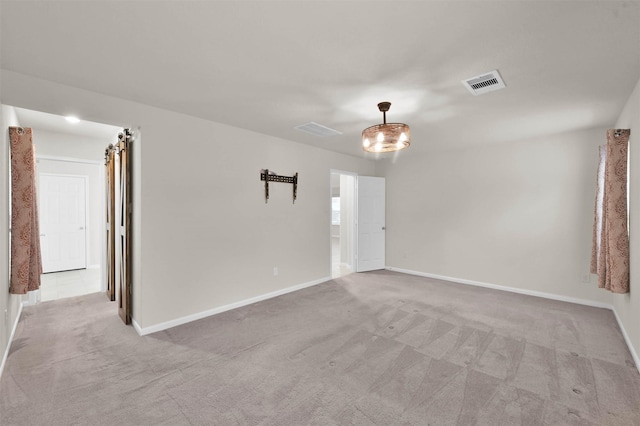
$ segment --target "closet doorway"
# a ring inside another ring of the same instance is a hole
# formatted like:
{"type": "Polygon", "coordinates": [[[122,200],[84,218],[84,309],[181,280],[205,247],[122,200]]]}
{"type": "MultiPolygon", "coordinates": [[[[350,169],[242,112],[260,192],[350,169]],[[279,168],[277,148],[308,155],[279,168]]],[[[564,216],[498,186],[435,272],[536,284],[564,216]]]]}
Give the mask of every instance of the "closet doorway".
{"type": "Polygon", "coordinates": [[[331,252],[331,277],[335,278],[350,274],[355,271],[354,265],[355,253],[355,217],[356,195],[355,188],[357,175],[353,173],[332,170],[330,173],[331,185],[331,219],[330,230],[331,252]]]}
{"type": "Polygon", "coordinates": [[[104,210],[105,190],[104,167],[105,145],[116,142],[122,127],[86,121],[73,122],[62,116],[43,112],[8,106],[2,107],[11,109],[19,126],[33,128],[33,140],[36,150],[36,168],[38,172],[38,185],[40,228],[44,273],[41,277],[41,289],[29,295],[29,303],[54,300],[99,292],[106,290],[105,275],[104,225],[105,215],[104,210]],[[81,195],[80,180],[84,181],[84,203],[81,195]],[[52,229],[49,225],[57,224],[69,229],[52,229]],[[81,217],[84,206],[84,226],[81,217]],[[44,262],[48,255],[51,262],[44,262]],[[65,206],[57,204],[65,200],[65,206]],[[48,187],[43,191],[43,185],[48,187]]]}

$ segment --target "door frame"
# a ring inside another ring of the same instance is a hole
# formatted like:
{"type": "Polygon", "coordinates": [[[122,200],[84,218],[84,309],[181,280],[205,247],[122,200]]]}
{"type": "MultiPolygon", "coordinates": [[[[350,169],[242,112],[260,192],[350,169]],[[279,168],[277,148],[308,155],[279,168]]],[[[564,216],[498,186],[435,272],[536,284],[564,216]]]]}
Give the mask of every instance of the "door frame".
{"type": "MultiPolygon", "coordinates": [[[[65,162],[94,165],[100,169],[98,176],[98,184],[101,189],[105,187],[104,173],[102,173],[103,161],[98,161],[66,157],[36,154],[36,161],[40,160],[44,160],[65,162]]],[[[106,267],[105,262],[105,237],[103,232],[99,232],[100,258],[99,267],[101,271],[101,292],[106,291],[106,280],[104,273],[106,267]]],[[[99,224],[105,223],[105,205],[104,201],[105,194],[99,197],[99,217],[96,218],[99,224]]],[[[85,209],[85,217],[89,216],[89,196],[87,183],[85,183],[85,198],[86,204],[85,209]]],[[[87,267],[91,266],[89,262],[89,250],[87,249],[85,254],[87,267]]],[[[90,226],[88,219],[84,228],[88,231],[90,226]]],[[[88,241],[89,235],[87,231],[85,237],[87,241],[85,244],[89,247],[88,241]]],[[[38,191],[39,189],[39,178],[40,172],[38,172],[38,191]]]]}
{"type": "Polygon", "coordinates": [[[103,226],[106,225],[102,235],[104,243],[101,246],[101,261],[105,266],[102,275],[105,284],[103,289],[110,301],[116,301],[116,255],[115,251],[116,243],[116,209],[117,189],[115,185],[116,169],[116,148],[112,143],[105,151],[105,158],[103,180],[103,207],[102,214],[104,218],[102,222],[103,226]]]}
{"type": "MultiPolygon", "coordinates": [[[[336,169],[330,169],[329,174],[329,204],[331,207],[332,197],[332,175],[334,174],[350,176],[354,178],[353,187],[354,200],[351,207],[353,211],[353,219],[351,225],[351,255],[350,264],[352,269],[352,273],[356,273],[357,245],[357,190],[356,192],[357,185],[358,173],[345,171],[336,169]]],[[[333,279],[333,250],[331,237],[332,233],[332,229],[331,208],[329,210],[329,270],[329,276],[333,279]]]]}

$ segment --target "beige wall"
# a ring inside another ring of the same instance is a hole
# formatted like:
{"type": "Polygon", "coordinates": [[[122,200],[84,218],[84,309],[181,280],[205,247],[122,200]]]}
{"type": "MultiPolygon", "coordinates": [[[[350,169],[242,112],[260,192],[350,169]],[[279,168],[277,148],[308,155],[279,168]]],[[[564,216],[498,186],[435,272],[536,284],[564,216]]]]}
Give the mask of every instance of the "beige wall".
{"type": "MultiPolygon", "coordinates": [[[[616,312],[627,334],[628,338],[635,350],[636,356],[640,355],[640,220],[640,106],[640,81],[639,81],[627,102],[614,128],[631,128],[630,141],[630,166],[629,170],[630,176],[630,204],[629,208],[630,216],[630,272],[631,276],[630,293],[622,295],[613,295],[613,304],[616,312]]],[[[635,358],[638,368],[640,368],[639,359],[635,358]]]]}
{"type": "Polygon", "coordinates": [[[142,139],[134,144],[133,160],[134,246],[133,319],[144,329],[247,299],[330,276],[330,169],[336,169],[370,175],[375,170],[372,162],[155,108],[12,73],[2,71],[3,102],[10,105],[58,114],[68,110],[82,111],[83,119],[136,129],[142,139]],[[269,203],[265,205],[263,183],[259,179],[259,170],[266,167],[284,176],[299,172],[298,200],[293,205],[291,184],[272,183],[269,203]],[[279,267],[279,276],[273,276],[273,266],[279,267]]]}
{"type": "Polygon", "coordinates": [[[539,139],[505,143],[474,149],[405,156],[392,165],[382,167],[387,180],[387,265],[396,268],[524,290],[607,303],[609,297],[598,289],[589,274],[592,217],[595,189],[595,168],[597,164],[597,145],[603,141],[605,128],[559,134],[539,139]],[[582,283],[585,274],[593,283],[582,283]]]}
{"type": "MultiPolygon", "coordinates": [[[[69,105],[86,114],[85,119],[141,129],[142,138],[134,149],[134,319],[144,328],[329,276],[330,169],[387,176],[387,241],[387,266],[609,304],[613,297],[596,287],[595,280],[581,282],[588,273],[598,144],[604,141],[605,128],[558,134],[544,138],[498,144],[477,149],[401,156],[394,165],[379,163],[376,167],[370,162],[183,115],[3,71],[4,103],[59,114],[69,105]],[[291,186],[273,183],[269,204],[264,203],[263,185],[257,174],[262,167],[284,174],[300,173],[299,199],[294,206],[291,202],[291,186]],[[273,266],[280,268],[278,277],[272,275],[273,266]]],[[[639,300],[631,294],[614,299],[617,311],[636,348],[640,347],[639,300]]],[[[638,127],[638,88],[620,118],[619,127],[638,127]]],[[[632,258],[640,243],[633,238],[638,205],[636,197],[631,198],[632,258]]],[[[640,164],[640,150],[632,150],[632,180],[637,180],[634,164],[640,164]]],[[[637,285],[639,263],[632,260],[632,286],[637,285]]],[[[1,189],[7,187],[3,174],[1,189]]]]}

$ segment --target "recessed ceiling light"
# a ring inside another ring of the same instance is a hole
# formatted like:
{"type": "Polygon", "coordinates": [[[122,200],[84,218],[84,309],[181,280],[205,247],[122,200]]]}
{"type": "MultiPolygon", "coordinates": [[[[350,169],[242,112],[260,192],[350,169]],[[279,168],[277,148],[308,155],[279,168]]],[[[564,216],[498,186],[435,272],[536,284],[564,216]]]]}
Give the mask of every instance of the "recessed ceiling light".
{"type": "Polygon", "coordinates": [[[80,122],[80,119],[74,116],[66,116],[65,119],[69,122],[75,124],[80,122]]]}

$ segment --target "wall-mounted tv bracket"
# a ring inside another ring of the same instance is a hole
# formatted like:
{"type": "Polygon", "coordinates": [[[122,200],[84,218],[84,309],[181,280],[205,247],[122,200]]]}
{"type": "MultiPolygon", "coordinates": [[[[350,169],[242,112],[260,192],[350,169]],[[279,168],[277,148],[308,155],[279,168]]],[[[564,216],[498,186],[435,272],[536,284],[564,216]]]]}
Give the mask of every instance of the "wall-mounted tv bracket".
{"type": "Polygon", "coordinates": [[[294,204],[297,197],[298,174],[297,172],[292,176],[281,176],[274,173],[276,172],[271,172],[267,169],[262,169],[260,172],[260,180],[265,182],[265,203],[267,203],[269,198],[269,182],[276,182],[289,183],[293,184],[293,202],[294,204]]]}

